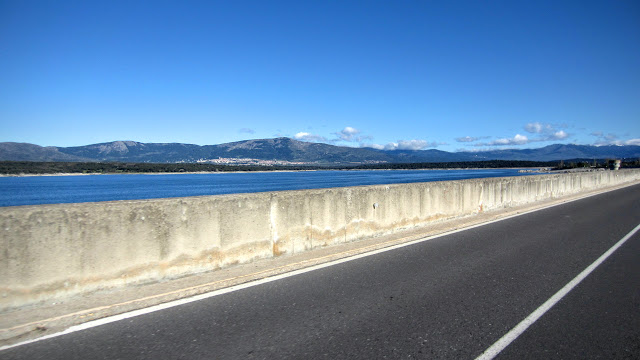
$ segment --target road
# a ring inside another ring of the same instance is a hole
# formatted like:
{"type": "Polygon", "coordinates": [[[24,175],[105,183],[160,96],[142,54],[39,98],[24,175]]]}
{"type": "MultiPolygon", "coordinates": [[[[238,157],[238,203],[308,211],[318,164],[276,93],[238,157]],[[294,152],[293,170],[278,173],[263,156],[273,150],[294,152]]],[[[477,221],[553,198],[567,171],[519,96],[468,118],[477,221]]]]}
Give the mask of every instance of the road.
{"type": "MultiPolygon", "coordinates": [[[[640,223],[640,184],[615,191],[530,213],[419,243],[237,291],[2,351],[0,358],[5,359],[376,359],[390,358],[475,359],[603,254],[640,223]]],[[[607,359],[640,358],[640,233],[636,233],[588,276],[519,337],[498,354],[497,359],[607,359]]]]}

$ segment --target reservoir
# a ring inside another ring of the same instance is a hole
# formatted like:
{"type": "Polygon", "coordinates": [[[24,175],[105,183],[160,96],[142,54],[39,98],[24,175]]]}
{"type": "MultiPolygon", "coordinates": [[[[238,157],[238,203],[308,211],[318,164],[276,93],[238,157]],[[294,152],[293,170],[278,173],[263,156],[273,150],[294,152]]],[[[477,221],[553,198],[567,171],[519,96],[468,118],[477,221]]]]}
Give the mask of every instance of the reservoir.
{"type": "Polygon", "coordinates": [[[482,169],[478,170],[340,170],[281,172],[177,174],[130,174],[49,176],[0,177],[0,206],[9,206],[126,200],[229,194],[323,188],[385,184],[425,182],[479,178],[530,175],[525,173],[519,173],[517,169],[482,169]]]}

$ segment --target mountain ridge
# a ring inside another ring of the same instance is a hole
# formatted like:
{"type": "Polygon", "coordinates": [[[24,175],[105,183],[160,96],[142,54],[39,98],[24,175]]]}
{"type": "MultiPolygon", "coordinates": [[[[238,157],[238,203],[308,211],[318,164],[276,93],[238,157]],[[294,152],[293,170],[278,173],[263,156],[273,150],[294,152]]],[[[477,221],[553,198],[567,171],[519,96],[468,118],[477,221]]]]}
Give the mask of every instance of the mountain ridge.
{"type": "Polygon", "coordinates": [[[541,148],[492,150],[477,152],[449,152],[435,149],[419,150],[381,150],[370,148],[356,148],[319,143],[304,142],[284,137],[246,140],[214,145],[200,145],[180,143],[145,143],[133,141],[117,141],[79,146],[68,147],[42,146],[26,143],[6,142],[0,143],[0,161],[65,161],[165,163],[193,163],[197,162],[226,163],[240,163],[251,160],[256,164],[274,162],[316,165],[341,165],[375,163],[403,163],[505,160],[555,161],[575,159],[633,158],[640,158],[640,146],[629,145],[625,146],[608,145],[604,146],[561,144],[553,144],[541,148]]]}

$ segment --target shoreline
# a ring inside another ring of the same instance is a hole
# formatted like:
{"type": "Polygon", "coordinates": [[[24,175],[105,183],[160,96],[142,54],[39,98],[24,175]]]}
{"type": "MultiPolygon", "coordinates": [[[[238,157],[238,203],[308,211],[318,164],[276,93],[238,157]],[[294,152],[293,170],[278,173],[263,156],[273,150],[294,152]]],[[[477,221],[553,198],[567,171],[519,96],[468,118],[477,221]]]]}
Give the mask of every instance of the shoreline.
{"type": "Polygon", "coordinates": [[[495,168],[446,168],[424,169],[324,169],[302,170],[268,170],[246,171],[213,171],[191,172],[125,172],[119,173],[115,172],[99,173],[56,173],[34,174],[0,174],[0,177],[28,177],[81,176],[104,175],[168,175],[219,174],[257,173],[280,173],[303,172],[332,171],[445,171],[468,170],[508,170],[527,169],[531,173],[550,173],[555,171],[548,171],[541,167],[528,168],[524,167],[497,167],[495,168]]]}

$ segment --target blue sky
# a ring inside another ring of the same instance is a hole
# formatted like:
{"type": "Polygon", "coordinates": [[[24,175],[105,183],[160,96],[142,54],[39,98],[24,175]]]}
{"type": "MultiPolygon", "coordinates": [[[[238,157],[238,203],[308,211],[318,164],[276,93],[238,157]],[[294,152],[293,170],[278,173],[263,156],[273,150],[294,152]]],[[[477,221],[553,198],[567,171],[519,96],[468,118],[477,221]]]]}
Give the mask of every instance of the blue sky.
{"type": "Polygon", "coordinates": [[[213,144],[249,139],[285,136],[310,141],[359,147],[469,151],[508,148],[533,148],[555,143],[640,145],[640,1],[572,1],[94,1],[0,1],[0,141],[27,142],[45,146],[71,146],[119,140],[213,144]]]}

